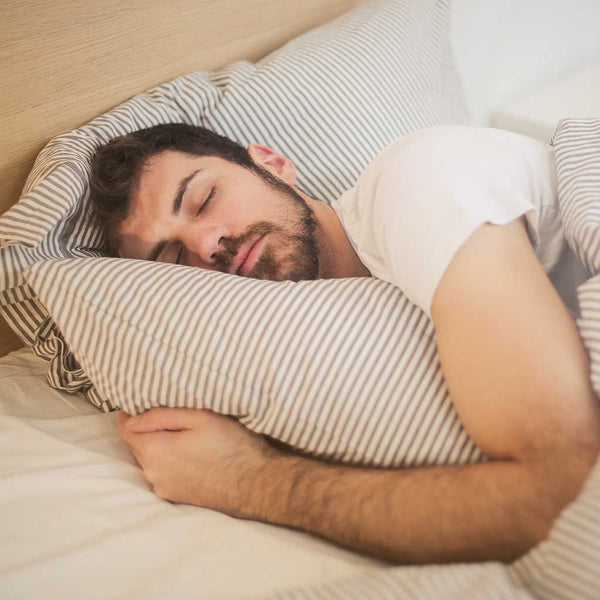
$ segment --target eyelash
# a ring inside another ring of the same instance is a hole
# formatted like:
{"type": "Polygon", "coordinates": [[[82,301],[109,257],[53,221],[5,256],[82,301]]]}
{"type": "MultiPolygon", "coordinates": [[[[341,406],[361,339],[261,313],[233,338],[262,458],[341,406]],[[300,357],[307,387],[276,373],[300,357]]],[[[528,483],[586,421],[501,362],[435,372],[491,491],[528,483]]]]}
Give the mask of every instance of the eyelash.
{"type": "Polygon", "coordinates": [[[216,187],[212,187],[210,192],[204,203],[201,205],[196,214],[198,215],[212,200],[216,191],[216,187]]]}
{"type": "Polygon", "coordinates": [[[183,246],[180,246],[179,250],[176,257],[174,265],[175,264],[180,264],[180,259],[183,252],[183,246]]]}
{"type": "MultiPolygon", "coordinates": [[[[214,196],[216,191],[216,187],[212,187],[210,192],[206,199],[203,203],[199,208],[196,214],[196,216],[200,214],[203,209],[211,202],[214,196]]],[[[175,260],[175,264],[180,264],[179,262],[183,252],[183,246],[181,246],[178,252],[175,260]]]]}

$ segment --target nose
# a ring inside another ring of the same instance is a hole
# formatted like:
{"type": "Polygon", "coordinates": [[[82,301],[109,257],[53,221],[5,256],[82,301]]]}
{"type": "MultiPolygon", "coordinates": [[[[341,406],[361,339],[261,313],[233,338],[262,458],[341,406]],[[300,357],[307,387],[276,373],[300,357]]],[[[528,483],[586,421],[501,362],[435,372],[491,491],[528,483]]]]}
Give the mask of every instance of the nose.
{"type": "Polygon", "coordinates": [[[180,239],[186,251],[186,263],[192,266],[197,266],[208,269],[214,268],[214,255],[220,250],[222,250],[222,240],[230,235],[230,233],[225,226],[214,223],[195,223],[193,224],[187,224],[182,232],[180,232],[180,239]]]}

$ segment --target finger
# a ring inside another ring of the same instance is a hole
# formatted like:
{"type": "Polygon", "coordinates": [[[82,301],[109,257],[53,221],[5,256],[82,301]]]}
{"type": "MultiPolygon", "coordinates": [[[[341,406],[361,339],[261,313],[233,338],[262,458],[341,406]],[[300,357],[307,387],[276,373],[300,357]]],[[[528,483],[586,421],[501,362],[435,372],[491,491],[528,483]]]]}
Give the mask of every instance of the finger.
{"type": "Polygon", "coordinates": [[[165,408],[155,408],[127,420],[127,431],[137,433],[149,433],[164,430],[177,431],[191,429],[198,423],[201,411],[197,409],[165,408]]]}
{"type": "Polygon", "coordinates": [[[127,441],[131,451],[142,468],[147,463],[151,463],[162,458],[168,453],[175,436],[181,432],[162,431],[152,432],[142,435],[131,434],[131,439],[127,441]]]}

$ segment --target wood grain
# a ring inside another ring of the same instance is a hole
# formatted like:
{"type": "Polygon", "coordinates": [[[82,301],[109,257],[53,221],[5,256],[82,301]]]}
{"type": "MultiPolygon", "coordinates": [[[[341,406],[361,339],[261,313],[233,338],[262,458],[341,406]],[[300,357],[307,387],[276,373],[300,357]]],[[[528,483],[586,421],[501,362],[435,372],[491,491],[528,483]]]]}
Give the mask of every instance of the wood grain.
{"type": "MultiPolygon", "coordinates": [[[[329,20],[358,4],[358,0],[221,0],[128,0],[4,0],[0,7],[0,122],[3,142],[0,146],[0,214],[16,202],[37,154],[52,137],[82,125],[138,93],[181,75],[197,70],[210,70],[242,58],[256,60],[303,32],[329,20]]],[[[3,323],[0,329],[0,356],[13,347],[16,339],[3,323]]]]}

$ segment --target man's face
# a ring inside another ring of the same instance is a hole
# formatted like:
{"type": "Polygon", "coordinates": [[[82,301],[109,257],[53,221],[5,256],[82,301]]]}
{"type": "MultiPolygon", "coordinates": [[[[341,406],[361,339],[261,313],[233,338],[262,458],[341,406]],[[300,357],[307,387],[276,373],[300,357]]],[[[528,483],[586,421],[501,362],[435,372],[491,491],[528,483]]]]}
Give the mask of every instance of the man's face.
{"type": "Polygon", "coordinates": [[[151,158],[144,169],[128,217],[122,225],[118,237],[121,256],[181,264],[261,279],[280,280],[316,279],[319,273],[319,254],[317,240],[317,225],[311,209],[303,198],[290,186],[281,181],[277,188],[254,172],[217,157],[198,157],[172,151],[166,151],[151,158]]]}

